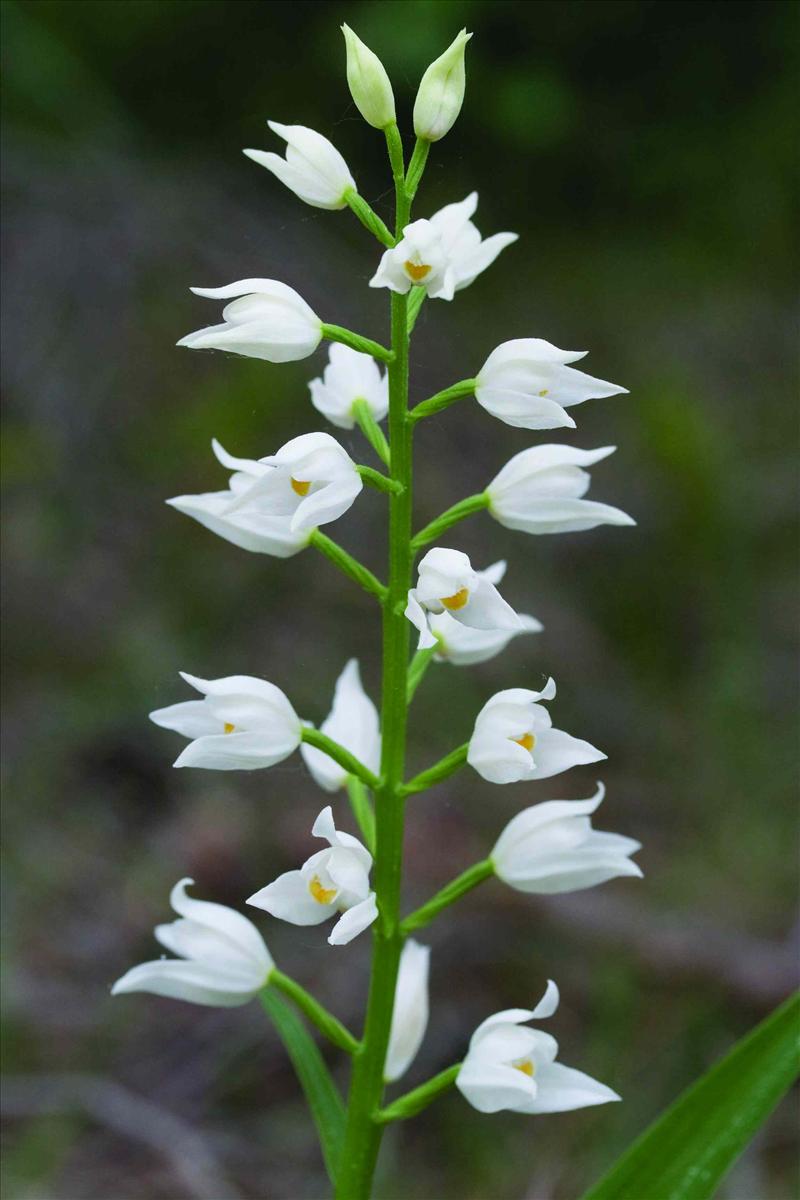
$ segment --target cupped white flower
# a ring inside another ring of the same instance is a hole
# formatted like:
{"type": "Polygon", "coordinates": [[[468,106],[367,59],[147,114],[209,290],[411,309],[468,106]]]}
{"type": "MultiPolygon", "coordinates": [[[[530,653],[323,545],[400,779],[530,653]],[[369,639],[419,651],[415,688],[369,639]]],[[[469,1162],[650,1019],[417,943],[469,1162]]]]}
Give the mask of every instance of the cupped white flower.
{"type": "Polygon", "coordinates": [[[591,818],[606,794],[603,785],[598,783],[595,795],[589,799],[576,801],[546,801],[525,809],[508,823],[493,848],[491,858],[497,876],[512,888],[525,893],[552,894],[580,890],[598,885],[618,876],[642,877],[642,870],[629,857],[641,848],[641,843],[623,836],[592,829],[591,818]]]}
{"type": "Polygon", "coordinates": [[[346,944],[371,924],[377,917],[375,894],[370,889],[368,880],[373,858],[360,841],[351,835],[336,830],[331,809],[328,805],[319,815],[312,829],[312,835],[329,841],[329,848],[315,853],[297,870],[286,872],[250,897],[247,902],[270,913],[275,917],[300,926],[317,925],[339,913],[343,913],[332,930],[327,942],[332,945],[346,944]]]}
{"type": "Polygon", "coordinates": [[[239,547],[249,551],[285,558],[293,556],[308,545],[311,529],[292,530],[291,523],[294,512],[276,512],[261,493],[252,491],[252,484],[273,468],[255,460],[238,458],[231,455],[214,439],[211,447],[219,462],[233,471],[226,490],[210,493],[178,496],[167,500],[167,504],[194,519],[212,532],[239,547]]]}
{"type": "Polygon", "coordinates": [[[548,444],[535,446],[520,452],[510,459],[488,486],[489,512],[500,524],[508,528],[534,534],[560,533],[587,530],[602,524],[625,526],[635,525],[634,519],[618,508],[582,498],[590,486],[591,479],[584,467],[591,466],[613,453],[616,447],[604,447],[590,451],[562,445],[548,444]]]}
{"type": "Polygon", "coordinates": [[[473,1034],[467,1054],[456,1079],[456,1085],[470,1104],[482,1113],[493,1113],[505,1110],[530,1114],[560,1112],[620,1100],[619,1094],[584,1073],[557,1062],[558,1042],[546,1032],[522,1026],[525,1021],[546,1019],[556,1012],[559,1001],[558,988],[550,980],[543,998],[533,1010],[512,1009],[497,1013],[483,1022],[473,1034]]]}
{"type": "Polygon", "coordinates": [[[383,421],[388,411],[388,374],[382,372],[374,359],[341,343],[332,343],[329,352],[329,361],[321,377],[310,381],[309,386],[313,406],[337,427],[351,430],[356,422],[354,408],[357,401],[364,401],[376,422],[383,421]]]}
{"type": "Polygon", "coordinates": [[[179,956],[175,959],[161,959],[141,964],[131,969],[112,986],[112,995],[135,992],[145,992],[204,1005],[230,1007],[245,1004],[267,983],[274,966],[273,960],[259,932],[250,920],[227,906],[193,899],[186,894],[186,887],[193,884],[193,879],[183,878],[172,889],[170,903],[181,919],[155,927],[155,937],[168,950],[179,956]]]}
{"type": "Polygon", "coordinates": [[[615,384],[595,378],[567,365],[584,357],[587,351],[563,351],[541,338],[513,339],[500,345],[490,354],[476,378],[475,393],[478,403],[494,416],[509,425],[528,429],[575,428],[575,422],[564,409],[592,398],[608,397],[628,390],[615,384]]]}
{"type": "Polygon", "coordinates": [[[203,699],[178,703],[152,712],[148,715],[156,725],[179,733],[192,740],[172,765],[176,767],[197,767],[215,770],[251,770],[268,767],[287,758],[301,744],[302,724],[285,694],[272,683],[250,676],[234,676],[208,681],[180,671],[182,678],[203,695],[203,699]]]}
{"type": "Polygon", "coordinates": [[[338,210],[347,206],[346,192],[357,190],[354,180],[343,157],[328,139],[312,129],[299,125],[285,125],[268,120],[269,128],[287,143],[285,159],[275,153],[250,148],[242,150],[246,156],[269,170],[302,200],[312,206],[327,210],[338,210]]]}
{"type": "Polygon", "coordinates": [[[479,712],[469,744],[467,761],[483,778],[492,783],[506,784],[523,780],[550,778],[575,766],[603,760],[607,756],[590,744],[552,727],[550,714],[539,701],[551,701],[557,692],[553,679],[549,679],[541,692],[518,688],[505,690],[495,694],[479,712]]]}
{"type": "Polygon", "coordinates": [[[264,457],[257,464],[265,469],[245,487],[240,489],[232,500],[228,511],[230,515],[246,512],[262,511],[287,519],[290,533],[297,534],[307,533],[320,525],[336,520],[350,508],[363,488],[363,483],[354,462],[336,439],[323,431],[298,436],[287,443],[274,455],[264,457]]]}
{"type": "Polygon", "coordinates": [[[378,129],[384,129],[395,121],[395,105],[392,87],[387,72],[377,55],[369,49],[346,23],[341,26],[346,45],[346,71],[348,84],[353,100],[362,116],[369,124],[378,129]]]}
{"type": "Polygon", "coordinates": [[[434,547],[419,562],[417,587],[409,591],[405,615],[420,632],[419,648],[424,649],[436,645],[436,638],[429,628],[428,614],[448,613],[458,622],[473,629],[494,632],[506,631],[511,634],[523,631],[520,617],[502,597],[486,573],[473,570],[469,557],[462,552],[442,547],[434,547]]]}
{"type": "Polygon", "coordinates": [[[312,354],[322,340],[322,322],[295,290],[280,281],[250,277],[219,288],[190,288],[195,294],[214,299],[231,299],[222,312],[223,323],[198,330],[180,339],[176,345],[197,349],[216,349],[277,363],[300,360],[312,354]]]}
{"type": "MultiPolygon", "coordinates": [[[[438,614],[428,613],[426,617],[428,629],[438,643],[434,657],[435,662],[447,662],[456,666],[472,665],[489,660],[505,649],[511,639],[521,634],[542,632],[543,626],[536,618],[528,614],[519,614],[519,629],[484,630],[472,628],[458,621],[445,610],[438,614]]],[[[502,560],[477,573],[495,586],[500,583],[505,574],[507,563],[502,560]]]]}
{"type": "Polygon", "coordinates": [[[518,234],[510,232],[501,232],[483,240],[472,219],[478,205],[478,192],[473,192],[462,201],[445,206],[431,217],[430,223],[439,234],[447,259],[453,285],[456,292],[470,285],[476,277],[491,265],[503,249],[517,240],[518,234]]]}
{"type": "Polygon", "coordinates": [[[404,945],[399,965],[389,1042],[384,1071],[385,1082],[394,1082],[404,1074],[416,1056],[427,1029],[429,1010],[428,986],[430,949],[410,938],[404,945]]]}
{"type": "MultiPolygon", "coordinates": [[[[350,659],[337,680],[331,712],[320,727],[322,732],[343,746],[375,774],[380,771],[381,741],[378,712],[374,704],[366,694],[361,683],[358,660],[350,659]]],[[[324,752],[304,742],[301,746],[301,753],[314,779],[325,791],[336,792],[347,784],[348,773],[324,752]]]]}
{"type": "Polygon", "coordinates": [[[395,246],[386,250],[382,256],[377,271],[369,283],[370,287],[386,287],[397,293],[406,294],[415,284],[424,287],[428,297],[452,300],[455,289],[455,281],[439,230],[429,220],[421,219],[405,226],[401,240],[395,246]]]}
{"type": "Polygon", "coordinates": [[[429,141],[438,141],[451,129],[461,110],[465,92],[465,46],[473,35],[462,29],[445,52],[427,68],[420,83],[413,111],[414,129],[417,137],[429,141]]]}

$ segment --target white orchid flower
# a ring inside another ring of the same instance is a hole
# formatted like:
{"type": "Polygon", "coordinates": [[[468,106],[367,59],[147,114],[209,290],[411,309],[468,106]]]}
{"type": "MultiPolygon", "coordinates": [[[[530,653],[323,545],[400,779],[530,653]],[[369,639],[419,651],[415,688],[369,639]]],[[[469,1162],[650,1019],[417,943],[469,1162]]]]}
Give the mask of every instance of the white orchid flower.
{"type": "Polygon", "coordinates": [[[269,170],[303,201],[312,206],[327,210],[338,210],[347,206],[346,192],[357,191],[355,182],[343,157],[330,141],[318,132],[301,125],[285,125],[268,120],[269,128],[287,143],[285,159],[276,153],[253,149],[243,149],[246,156],[269,170]]]}
{"type": "Polygon", "coordinates": [[[420,83],[413,111],[414,130],[418,138],[433,142],[439,140],[450,130],[458,116],[462,106],[465,92],[465,47],[473,35],[462,29],[448,48],[426,70],[420,83]]]}
{"type": "Polygon", "coordinates": [[[487,487],[490,514],[502,525],[508,528],[534,534],[563,533],[590,529],[602,524],[625,526],[635,525],[634,519],[618,508],[582,498],[590,486],[591,479],[584,467],[593,465],[613,453],[616,447],[604,447],[590,451],[562,445],[549,444],[532,447],[513,456],[487,487]]]}
{"type": "Polygon", "coordinates": [[[497,876],[512,888],[525,893],[552,894],[580,890],[598,885],[618,876],[642,877],[642,870],[629,857],[642,848],[639,842],[624,836],[593,830],[590,817],[602,802],[606,790],[599,783],[593,798],[576,801],[546,801],[525,809],[508,823],[493,848],[491,858],[497,876]]]}
{"type": "Polygon", "coordinates": [[[194,294],[215,299],[232,299],[223,310],[223,323],[198,330],[180,339],[176,345],[197,349],[217,349],[276,363],[300,360],[312,354],[322,340],[322,322],[295,290],[276,280],[249,278],[218,288],[190,288],[194,294]]]}
{"type": "Polygon", "coordinates": [[[359,352],[341,343],[332,343],[329,352],[329,361],[321,377],[310,381],[309,386],[313,406],[337,427],[352,430],[356,422],[354,410],[357,401],[361,400],[366,404],[376,422],[383,421],[388,411],[388,374],[381,372],[379,366],[371,356],[359,352]]]}
{"type": "Polygon", "coordinates": [[[478,714],[468,750],[467,761],[483,778],[492,783],[505,784],[524,780],[549,778],[575,766],[603,760],[607,756],[590,744],[552,727],[550,714],[538,701],[554,699],[556,687],[551,677],[541,692],[518,688],[505,690],[495,694],[478,714]]]}
{"type": "Polygon", "coordinates": [[[203,1005],[231,1007],[248,1003],[267,982],[275,964],[260,933],[250,920],[227,906],[193,899],[186,894],[186,887],[193,884],[193,879],[183,878],[173,887],[169,901],[181,919],[155,927],[155,937],[168,950],[180,957],[176,959],[161,959],[134,966],[112,986],[112,995],[135,992],[146,992],[203,1005]]]}
{"type": "Polygon", "coordinates": [[[259,459],[259,465],[266,468],[249,486],[241,488],[231,502],[229,514],[256,509],[289,519],[289,532],[299,534],[338,519],[350,508],[363,488],[363,483],[354,462],[336,439],[323,431],[298,436],[286,443],[276,454],[259,459]]]}
{"type": "Polygon", "coordinates": [[[575,428],[575,422],[564,409],[593,398],[601,398],[627,392],[625,388],[590,376],[567,365],[584,357],[587,351],[563,351],[541,338],[513,339],[500,345],[490,354],[476,378],[475,393],[478,403],[494,416],[509,425],[528,429],[575,428]]]}
{"type": "Polygon", "coordinates": [[[503,249],[518,239],[517,233],[501,232],[483,240],[472,219],[478,204],[478,192],[473,192],[462,201],[447,205],[434,214],[429,222],[439,234],[447,259],[451,279],[456,292],[470,285],[476,277],[491,265],[503,249]]]}
{"type": "Polygon", "coordinates": [[[399,965],[389,1042],[384,1071],[384,1082],[394,1082],[404,1074],[415,1058],[425,1034],[429,1016],[428,986],[430,949],[409,938],[403,947],[399,965]]]}
{"type": "Polygon", "coordinates": [[[382,256],[377,271],[369,283],[370,287],[386,287],[397,293],[405,294],[415,285],[423,286],[429,297],[452,300],[455,289],[455,280],[440,232],[429,219],[420,219],[403,228],[403,236],[396,246],[386,250],[382,256]]]}
{"type": "Polygon", "coordinates": [[[281,558],[293,556],[307,546],[311,530],[307,528],[293,530],[290,526],[294,512],[276,512],[261,493],[252,493],[252,484],[274,468],[254,460],[237,458],[230,454],[214,439],[211,445],[219,463],[233,471],[226,490],[210,493],[173,497],[165,503],[196,520],[209,530],[240,548],[281,558]]]}
{"type": "Polygon", "coordinates": [[[208,681],[180,671],[181,678],[204,695],[204,699],[179,703],[150,712],[150,719],[160,727],[175,731],[192,740],[174,763],[175,767],[197,767],[215,770],[252,770],[271,766],[289,757],[300,744],[303,725],[285,694],[273,684],[257,678],[239,675],[208,681]]]}
{"type": "MultiPolygon", "coordinates": [[[[333,705],[330,713],[321,726],[321,731],[347,749],[377,776],[380,766],[381,742],[378,711],[363,689],[357,659],[350,659],[335,684],[333,705]]],[[[304,742],[300,751],[314,779],[325,791],[336,792],[347,784],[348,773],[324,752],[304,742]]]]}
{"type": "MultiPolygon", "coordinates": [[[[489,660],[501,652],[513,638],[521,634],[542,632],[543,626],[536,618],[528,614],[519,614],[520,625],[518,629],[486,630],[472,628],[458,621],[445,610],[439,614],[427,613],[427,627],[438,643],[434,657],[435,662],[447,662],[456,666],[472,665],[489,660]]],[[[504,577],[507,564],[502,560],[477,573],[492,584],[497,586],[504,577]]]]}
{"type": "Polygon", "coordinates": [[[373,858],[360,841],[351,835],[336,830],[329,805],[319,815],[312,829],[312,835],[329,841],[329,848],[315,853],[303,865],[301,869],[287,872],[249,898],[247,902],[268,912],[278,918],[300,926],[317,925],[338,913],[343,913],[332,930],[327,942],[332,945],[345,945],[377,919],[376,895],[370,889],[368,880],[373,858]]]}
{"type": "Polygon", "coordinates": [[[428,613],[439,614],[447,611],[457,622],[476,630],[522,632],[522,624],[519,616],[501,596],[486,574],[473,569],[469,557],[462,552],[442,547],[433,547],[419,563],[417,587],[409,591],[405,615],[420,632],[419,648],[424,649],[436,645],[436,638],[428,626],[428,613]]]}
{"type": "Polygon", "coordinates": [[[484,1021],[473,1034],[467,1055],[456,1079],[456,1085],[470,1104],[482,1113],[493,1113],[505,1110],[530,1114],[560,1112],[621,1100],[615,1092],[584,1073],[557,1063],[558,1043],[552,1036],[537,1029],[522,1028],[523,1021],[546,1019],[557,1010],[559,999],[558,988],[549,980],[543,998],[533,1010],[511,1009],[496,1014],[484,1021]]]}

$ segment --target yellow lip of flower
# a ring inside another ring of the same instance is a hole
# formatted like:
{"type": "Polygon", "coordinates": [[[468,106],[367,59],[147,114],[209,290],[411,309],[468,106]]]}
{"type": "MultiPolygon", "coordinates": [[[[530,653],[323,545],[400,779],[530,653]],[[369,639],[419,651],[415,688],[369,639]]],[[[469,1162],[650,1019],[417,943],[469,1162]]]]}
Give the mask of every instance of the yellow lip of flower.
{"type": "Polygon", "coordinates": [[[520,745],[529,752],[532,752],[536,743],[536,737],[531,733],[529,732],[524,734],[519,738],[512,738],[511,740],[520,745]]]}
{"type": "Polygon", "coordinates": [[[522,1063],[513,1064],[516,1069],[531,1078],[534,1076],[535,1070],[534,1063],[530,1060],[524,1060],[522,1063]]]}
{"type": "Polygon", "coordinates": [[[303,497],[307,495],[311,485],[311,481],[306,481],[296,480],[294,477],[290,477],[290,483],[293,491],[300,496],[303,497]]]}
{"type": "Polygon", "coordinates": [[[403,263],[404,268],[410,277],[417,283],[421,282],[431,270],[431,264],[418,264],[408,260],[403,263]]]}
{"type": "Polygon", "coordinates": [[[335,898],[337,894],[337,888],[327,889],[323,887],[319,876],[315,874],[310,881],[308,887],[309,892],[316,902],[323,905],[331,903],[335,898]]]}
{"type": "Polygon", "coordinates": [[[456,611],[461,609],[467,604],[469,597],[469,591],[467,587],[463,587],[455,593],[448,597],[441,598],[441,602],[444,607],[451,611],[456,611]]]}
{"type": "Polygon", "coordinates": [[[223,729],[224,734],[229,734],[233,733],[235,729],[235,725],[225,721],[223,729]]]}

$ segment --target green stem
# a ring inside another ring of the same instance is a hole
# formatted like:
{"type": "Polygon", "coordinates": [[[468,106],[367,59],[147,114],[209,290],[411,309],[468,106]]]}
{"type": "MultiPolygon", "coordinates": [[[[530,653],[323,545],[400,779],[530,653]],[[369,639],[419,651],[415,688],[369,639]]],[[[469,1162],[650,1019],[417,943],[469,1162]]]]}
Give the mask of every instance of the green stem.
{"type": "Polygon", "coordinates": [[[409,666],[407,678],[407,703],[410,705],[416,691],[424,676],[431,661],[439,648],[438,642],[432,647],[417,651],[409,666]]]}
{"type": "Polygon", "coordinates": [[[347,749],[320,731],[309,726],[302,726],[302,741],[322,751],[344,768],[349,774],[354,775],[372,789],[378,788],[379,782],[378,778],[347,749]]]}
{"type": "Polygon", "coordinates": [[[410,421],[414,422],[438,412],[458,401],[474,394],[476,379],[467,379],[456,383],[427,399],[414,407],[409,416],[410,421]]]}
{"type": "Polygon", "coordinates": [[[441,534],[454,525],[474,513],[487,509],[490,503],[488,494],[484,492],[466,498],[449,508],[417,533],[412,540],[412,550],[415,552],[429,543],[438,539],[441,534]]]}
{"type": "Polygon", "coordinates": [[[270,985],[276,987],[292,1000],[295,1004],[322,1033],[333,1043],[350,1054],[354,1054],[359,1048],[359,1043],[341,1022],[326,1009],[298,983],[274,967],[269,978],[270,985]]]}
{"type": "Polygon", "coordinates": [[[345,192],[344,198],[348,205],[364,227],[376,237],[385,247],[392,247],[395,243],[391,233],[380,217],[374,211],[365,199],[358,194],[352,187],[345,192]]]}
{"type": "Polygon", "coordinates": [[[318,529],[314,529],[308,542],[326,556],[350,578],[360,586],[376,597],[383,603],[387,594],[387,588],[362,564],[326,535],[318,529]]]}
{"type": "Polygon", "coordinates": [[[321,329],[323,337],[346,345],[360,352],[371,356],[387,363],[392,359],[392,352],[382,345],[364,336],[334,324],[322,323],[321,329]]]}
{"type": "Polygon", "coordinates": [[[352,409],[353,415],[367,440],[387,467],[390,465],[390,455],[389,446],[386,438],[375,418],[370,407],[365,399],[359,398],[354,401],[352,409]]]}
{"type": "MultiPolygon", "coordinates": [[[[389,365],[389,425],[392,476],[404,489],[389,496],[389,587],[383,610],[382,753],[380,786],[375,792],[376,844],[373,879],[380,918],[373,928],[373,961],[362,1047],[354,1057],[343,1150],[337,1184],[337,1200],[368,1200],[383,1128],[376,1118],[384,1091],[383,1075],[390,1031],[398,966],[403,942],[399,922],[404,806],[401,787],[404,773],[407,713],[406,688],[410,625],[401,612],[410,584],[412,558],[410,549],[412,490],[411,427],[407,419],[409,349],[406,296],[391,294],[392,360],[389,365]]],[[[407,224],[411,208],[404,189],[402,146],[396,125],[385,130],[396,187],[396,232],[407,224]]]]}
{"type": "Polygon", "coordinates": [[[494,866],[490,859],[486,859],[475,864],[451,881],[425,904],[405,918],[402,923],[402,931],[406,934],[425,926],[443,909],[456,901],[469,891],[494,874],[494,866]]]}
{"type": "Polygon", "coordinates": [[[352,810],[368,849],[374,854],[375,846],[375,823],[374,812],[366,789],[362,781],[353,775],[348,777],[347,788],[352,810]]]}
{"type": "Polygon", "coordinates": [[[368,484],[376,489],[386,493],[400,493],[403,489],[403,485],[399,482],[368,466],[364,465],[357,465],[356,469],[363,480],[368,484]]]}
{"type": "Polygon", "coordinates": [[[455,749],[433,766],[413,778],[401,788],[402,795],[407,796],[423,791],[449,777],[461,768],[466,762],[469,743],[466,743],[455,749]]]}
{"type": "Polygon", "coordinates": [[[376,1120],[383,1124],[415,1116],[446,1090],[454,1084],[462,1065],[458,1063],[448,1068],[378,1112],[376,1120]]]}

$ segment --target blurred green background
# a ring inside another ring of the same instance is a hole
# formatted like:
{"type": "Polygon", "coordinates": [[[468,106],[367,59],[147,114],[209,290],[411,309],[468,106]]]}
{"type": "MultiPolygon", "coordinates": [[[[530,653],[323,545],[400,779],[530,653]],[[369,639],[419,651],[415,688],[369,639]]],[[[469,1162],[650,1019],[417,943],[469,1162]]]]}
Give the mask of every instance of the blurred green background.
{"type": "MultiPolygon", "coordinates": [[[[639,526],[534,540],[476,517],[451,538],[481,566],[508,556],[507,598],[542,619],[546,630],[476,669],[432,668],[412,714],[411,767],[419,770],[467,737],[475,711],[494,690],[558,679],[557,722],[609,752],[602,826],[641,838],[646,879],[540,902],[489,883],[425,932],[433,950],[431,1026],[402,1091],[458,1058],[473,1027],[493,1010],[532,1003],[552,974],[565,999],[552,1025],[565,1059],[616,1087],[626,1103],[557,1117],[479,1116],[454,1092],[386,1137],[378,1194],[386,1200],[573,1200],[668,1101],[791,989],[793,972],[795,529],[791,170],[796,94],[796,9],[791,3],[513,2],[304,3],[201,0],[31,0],[5,3],[5,327],[6,903],[5,1036],[7,1200],[315,1200],[326,1193],[321,1164],[292,1071],[258,1008],[210,1011],[144,996],[109,1000],[108,985],[131,964],[153,956],[152,925],[168,917],[168,887],[189,873],[203,897],[234,904],[311,853],[310,824],[324,801],[297,757],[267,773],[172,772],[180,740],[148,724],[148,710],[186,697],[176,673],[264,675],[286,689],[302,716],[322,720],[344,660],[359,655],[368,691],[378,696],[378,621],[368,602],[311,551],[285,563],[239,551],[162,505],[166,496],[221,487],[225,477],[208,450],[214,435],[233,453],[256,458],[321,423],[305,388],[324,357],[285,366],[175,349],[176,338],[216,317],[187,287],[269,275],[293,284],[325,319],[387,337],[387,297],[366,288],[379,251],[351,216],[308,209],[239,152],[242,146],[274,146],[265,119],[308,124],[335,140],[368,199],[387,217],[391,196],[381,137],[361,121],[346,91],[340,21],[349,21],[389,68],[406,131],[419,75],[464,24],[471,29],[466,106],[454,130],[434,150],[416,210],[422,217],[478,188],[481,231],[519,230],[522,239],[453,304],[426,304],[412,353],[415,400],[473,372],[499,341],[529,335],[592,351],[586,369],[626,385],[632,395],[585,404],[564,440],[583,447],[618,444],[618,454],[593,472],[593,496],[633,512],[639,526]]],[[[508,818],[533,799],[589,796],[597,773],[588,767],[543,785],[494,788],[467,772],[409,809],[406,899],[410,908],[485,851],[508,818]]],[[[418,523],[484,485],[511,454],[536,440],[466,402],[426,423],[418,438],[418,523]]],[[[300,930],[266,918],[259,922],[279,963],[357,1027],[365,993],[368,939],[330,950],[323,929],[300,930]]],[[[726,1200],[788,1200],[794,1193],[791,1107],[785,1103],[724,1185],[726,1200]]],[[[379,571],[383,568],[384,498],[370,493],[330,532],[379,571]]],[[[371,462],[356,433],[343,442],[371,462]]]]}

